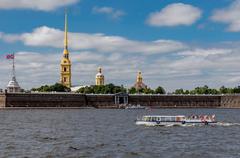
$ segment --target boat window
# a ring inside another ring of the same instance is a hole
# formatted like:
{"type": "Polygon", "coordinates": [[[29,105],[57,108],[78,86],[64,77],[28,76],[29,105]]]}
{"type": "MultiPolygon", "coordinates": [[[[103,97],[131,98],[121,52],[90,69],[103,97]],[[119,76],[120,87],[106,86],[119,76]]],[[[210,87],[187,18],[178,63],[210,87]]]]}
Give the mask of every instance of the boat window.
{"type": "Polygon", "coordinates": [[[149,121],[152,121],[153,119],[151,116],[149,121]]]}
{"type": "Polygon", "coordinates": [[[161,120],[164,121],[166,120],[165,117],[161,117],[161,120]]]}
{"type": "Polygon", "coordinates": [[[150,117],[144,117],[144,119],[142,120],[146,121],[150,121],[150,117]]]}
{"type": "Polygon", "coordinates": [[[176,117],[171,117],[171,121],[176,121],[176,117]]]}
{"type": "Polygon", "coordinates": [[[150,121],[151,119],[151,117],[149,117],[148,116],[147,121],[150,121]]]}
{"type": "Polygon", "coordinates": [[[156,117],[152,117],[152,121],[156,121],[156,117]]]}
{"type": "Polygon", "coordinates": [[[171,117],[166,117],[166,121],[171,121],[171,117]]]}

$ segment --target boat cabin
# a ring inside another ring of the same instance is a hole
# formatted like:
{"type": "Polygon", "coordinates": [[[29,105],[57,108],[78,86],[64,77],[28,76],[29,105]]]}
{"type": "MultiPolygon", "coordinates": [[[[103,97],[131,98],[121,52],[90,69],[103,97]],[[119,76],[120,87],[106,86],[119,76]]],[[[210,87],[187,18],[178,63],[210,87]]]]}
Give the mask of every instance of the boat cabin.
{"type": "Polygon", "coordinates": [[[177,116],[143,116],[142,120],[145,121],[154,122],[158,121],[163,122],[176,122],[181,121],[185,119],[185,116],[181,115],[177,116]]]}

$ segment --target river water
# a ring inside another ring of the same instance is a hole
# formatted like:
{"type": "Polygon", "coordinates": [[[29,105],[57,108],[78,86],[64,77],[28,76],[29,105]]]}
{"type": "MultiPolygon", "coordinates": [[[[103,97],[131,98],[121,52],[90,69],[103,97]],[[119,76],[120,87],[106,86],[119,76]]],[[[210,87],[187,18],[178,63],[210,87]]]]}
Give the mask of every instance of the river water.
{"type": "Polygon", "coordinates": [[[143,157],[150,158],[154,157],[171,158],[181,157],[188,158],[200,158],[204,157],[211,158],[240,158],[240,109],[163,109],[141,110],[131,110],[89,109],[26,109],[24,110],[0,110],[0,157],[35,157],[92,157],[135,158],[143,157]],[[176,115],[183,114],[187,115],[196,114],[215,114],[218,121],[226,122],[220,125],[212,126],[172,127],[152,127],[136,126],[134,120],[138,117],[147,114],[176,115]]]}

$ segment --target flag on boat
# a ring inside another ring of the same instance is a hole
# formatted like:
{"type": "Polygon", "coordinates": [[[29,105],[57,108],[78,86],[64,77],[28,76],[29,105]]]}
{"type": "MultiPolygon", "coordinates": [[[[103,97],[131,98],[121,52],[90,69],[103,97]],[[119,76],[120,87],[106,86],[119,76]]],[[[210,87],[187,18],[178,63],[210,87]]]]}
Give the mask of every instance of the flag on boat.
{"type": "Polygon", "coordinates": [[[6,54],[6,59],[14,59],[14,54],[8,54],[7,56],[6,54]]]}

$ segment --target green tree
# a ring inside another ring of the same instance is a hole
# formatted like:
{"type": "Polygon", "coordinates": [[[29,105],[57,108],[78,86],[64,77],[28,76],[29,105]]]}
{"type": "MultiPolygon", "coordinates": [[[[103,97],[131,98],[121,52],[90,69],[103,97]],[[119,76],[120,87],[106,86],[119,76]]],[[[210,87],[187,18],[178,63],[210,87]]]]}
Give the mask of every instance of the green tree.
{"type": "Polygon", "coordinates": [[[149,88],[145,88],[144,90],[143,88],[143,93],[146,94],[154,94],[155,92],[155,91],[149,88]]]}
{"type": "Polygon", "coordinates": [[[174,93],[175,94],[184,94],[184,90],[182,88],[180,89],[176,89],[174,93]]]}
{"type": "Polygon", "coordinates": [[[121,92],[126,92],[126,89],[122,86],[116,86],[113,84],[109,84],[105,85],[99,85],[101,86],[95,85],[84,87],[83,87],[77,90],[77,93],[81,93],[90,94],[90,93],[97,94],[113,94],[121,92]]]}
{"type": "Polygon", "coordinates": [[[155,94],[165,94],[166,93],[163,87],[159,86],[155,89],[155,94]]]}
{"type": "Polygon", "coordinates": [[[71,90],[71,89],[59,83],[55,83],[54,85],[45,85],[38,88],[32,88],[31,91],[46,92],[54,92],[52,91],[59,92],[70,92],[71,90]]]}
{"type": "Polygon", "coordinates": [[[233,93],[240,93],[240,86],[233,88],[233,93]]]}
{"type": "Polygon", "coordinates": [[[137,92],[135,87],[131,87],[129,90],[129,93],[132,94],[136,94],[137,92]]]}

